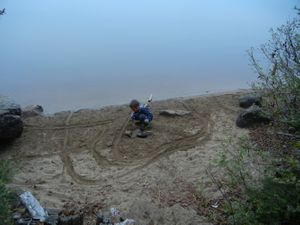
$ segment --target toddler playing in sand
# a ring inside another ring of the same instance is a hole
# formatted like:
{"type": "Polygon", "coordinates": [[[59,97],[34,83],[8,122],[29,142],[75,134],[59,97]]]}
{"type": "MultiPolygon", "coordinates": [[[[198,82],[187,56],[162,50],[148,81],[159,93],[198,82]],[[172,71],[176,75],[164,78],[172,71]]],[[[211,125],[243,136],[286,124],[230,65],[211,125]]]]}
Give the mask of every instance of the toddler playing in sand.
{"type": "Polygon", "coordinates": [[[131,101],[129,106],[133,112],[131,115],[131,119],[139,126],[140,132],[138,135],[140,137],[146,137],[146,135],[144,132],[145,128],[148,127],[153,119],[153,115],[150,109],[149,105],[145,104],[140,104],[140,102],[134,99],[134,100],[131,101]]]}

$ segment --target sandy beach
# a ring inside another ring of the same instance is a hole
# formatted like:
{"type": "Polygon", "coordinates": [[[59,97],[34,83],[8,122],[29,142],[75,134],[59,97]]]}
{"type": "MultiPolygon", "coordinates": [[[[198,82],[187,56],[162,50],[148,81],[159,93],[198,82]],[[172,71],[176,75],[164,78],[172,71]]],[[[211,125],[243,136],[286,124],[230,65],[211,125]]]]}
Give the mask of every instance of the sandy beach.
{"type": "MultiPolygon", "coordinates": [[[[247,130],[236,127],[235,122],[238,114],[241,110],[238,105],[238,98],[248,90],[239,91],[186,98],[180,98],[161,101],[154,101],[151,106],[154,115],[154,119],[149,137],[144,139],[127,137],[123,132],[136,128],[129,120],[130,110],[126,105],[106,107],[101,109],[84,109],[73,112],[69,111],[56,113],[50,116],[41,116],[24,119],[25,128],[22,136],[9,146],[1,146],[0,159],[11,159],[15,164],[15,177],[12,185],[33,192],[45,208],[60,208],[67,203],[82,205],[92,204],[100,206],[104,210],[114,206],[128,218],[133,218],[141,225],[209,224],[208,219],[198,213],[195,205],[192,200],[194,191],[201,185],[203,195],[212,200],[217,199],[220,195],[205,172],[208,167],[214,169],[215,160],[222,151],[222,143],[229,137],[236,139],[241,136],[247,135],[247,130]],[[181,110],[191,111],[190,115],[171,117],[159,115],[159,111],[164,109],[181,110]]],[[[93,224],[86,219],[86,224],[93,224]]]]}

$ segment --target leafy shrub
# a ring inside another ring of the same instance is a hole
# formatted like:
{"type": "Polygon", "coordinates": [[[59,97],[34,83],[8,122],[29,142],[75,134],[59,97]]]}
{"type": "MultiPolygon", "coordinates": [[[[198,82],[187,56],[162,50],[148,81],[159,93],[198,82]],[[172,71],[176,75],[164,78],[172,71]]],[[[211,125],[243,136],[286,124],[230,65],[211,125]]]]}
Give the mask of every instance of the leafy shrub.
{"type": "MultiPolygon", "coordinates": [[[[279,225],[283,224],[290,225],[294,225],[299,224],[300,218],[300,182],[299,177],[291,170],[292,164],[275,176],[268,176],[263,179],[261,187],[252,187],[246,191],[247,200],[243,202],[236,201],[235,207],[231,217],[231,223],[233,217],[235,220],[235,224],[262,224],[279,225]]],[[[296,168],[300,169],[299,162],[296,168]]]]}
{"type": "Polygon", "coordinates": [[[296,113],[284,119],[283,120],[284,123],[291,127],[295,128],[296,132],[299,132],[300,130],[300,113],[298,113],[300,112],[296,113]]]}
{"type": "Polygon", "coordinates": [[[267,224],[274,225],[294,225],[299,224],[300,218],[300,161],[289,156],[284,159],[270,161],[270,156],[266,155],[253,147],[250,142],[247,148],[247,141],[243,140],[241,144],[240,150],[235,153],[226,149],[220,157],[218,166],[227,173],[219,182],[223,184],[218,186],[223,188],[222,193],[229,193],[230,197],[227,197],[224,205],[224,210],[228,217],[227,224],[240,225],[263,225],[267,224]],[[264,162],[264,166],[258,169],[260,162],[264,162]]]}

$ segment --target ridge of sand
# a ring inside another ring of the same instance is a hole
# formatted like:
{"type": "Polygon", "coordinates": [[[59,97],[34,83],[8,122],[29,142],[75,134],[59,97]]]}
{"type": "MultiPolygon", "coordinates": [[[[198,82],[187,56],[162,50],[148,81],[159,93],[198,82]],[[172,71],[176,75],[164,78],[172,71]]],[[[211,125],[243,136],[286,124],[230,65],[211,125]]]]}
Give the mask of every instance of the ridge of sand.
{"type": "Polygon", "coordinates": [[[16,164],[16,174],[12,185],[34,192],[44,207],[61,208],[65,202],[76,202],[76,204],[95,203],[100,203],[107,207],[116,207],[121,211],[125,212],[127,217],[133,218],[140,224],[150,225],[157,224],[161,225],[188,224],[209,224],[207,219],[197,213],[189,199],[189,187],[197,186],[200,182],[207,197],[212,199],[220,194],[212,186],[210,181],[205,172],[206,168],[214,164],[214,160],[222,150],[222,142],[229,137],[235,138],[247,134],[246,130],[239,129],[235,125],[235,120],[240,109],[238,105],[238,97],[249,90],[231,92],[186,98],[180,98],[154,102],[151,107],[154,114],[154,119],[152,129],[153,134],[146,139],[130,138],[123,135],[125,130],[134,129],[134,125],[129,122],[130,109],[125,106],[106,107],[101,109],[84,109],[74,112],[61,112],[50,116],[29,118],[25,120],[25,128],[22,137],[0,152],[0,159],[12,159],[16,164]],[[192,111],[191,115],[180,117],[165,117],[158,114],[161,109],[176,109],[192,111]]]}

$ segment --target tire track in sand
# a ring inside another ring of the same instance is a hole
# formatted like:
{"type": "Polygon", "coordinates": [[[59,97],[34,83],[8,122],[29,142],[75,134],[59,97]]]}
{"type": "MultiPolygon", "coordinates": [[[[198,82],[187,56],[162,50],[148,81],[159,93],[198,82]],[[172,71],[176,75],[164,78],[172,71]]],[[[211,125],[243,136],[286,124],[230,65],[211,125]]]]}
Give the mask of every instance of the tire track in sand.
{"type": "MultiPolygon", "coordinates": [[[[66,153],[69,140],[69,129],[66,129],[62,152],[58,155],[60,156],[63,163],[63,175],[68,174],[76,183],[84,185],[93,185],[97,184],[97,181],[84,178],[75,172],[72,161],[68,153],[67,152],[66,153]]],[[[72,117],[73,113],[74,112],[70,112],[70,113],[66,120],[65,125],[66,126],[68,126],[72,117]]]]}
{"type": "Polygon", "coordinates": [[[93,157],[97,163],[98,166],[108,166],[110,163],[107,159],[99,154],[96,150],[97,145],[103,136],[106,131],[106,129],[103,129],[98,132],[95,139],[90,141],[92,142],[91,146],[91,152],[93,157]]]}
{"type": "Polygon", "coordinates": [[[25,124],[25,126],[23,127],[28,128],[34,130],[61,130],[68,129],[85,128],[94,127],[109,124],[113,122],[113,120],[101,120],[103,121],[98,121],[93,123],[87,124],[77,124],[57,126],[49,127],[38,126],[33,124],[25,124]]]}

